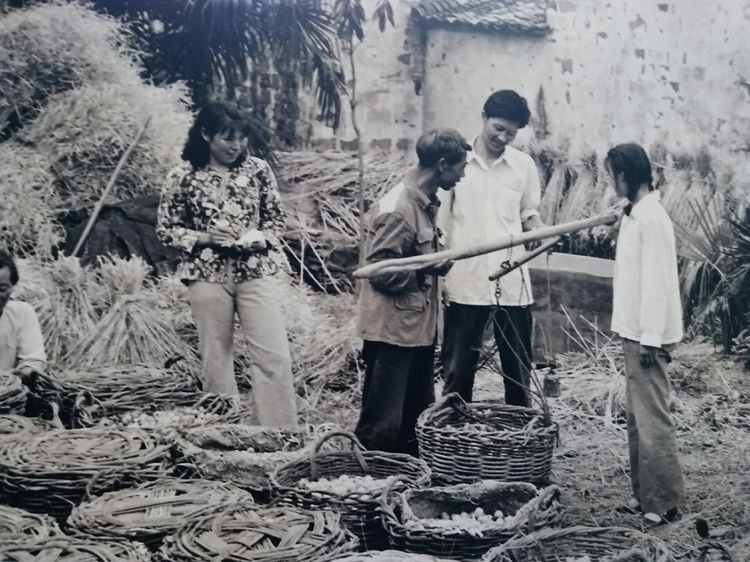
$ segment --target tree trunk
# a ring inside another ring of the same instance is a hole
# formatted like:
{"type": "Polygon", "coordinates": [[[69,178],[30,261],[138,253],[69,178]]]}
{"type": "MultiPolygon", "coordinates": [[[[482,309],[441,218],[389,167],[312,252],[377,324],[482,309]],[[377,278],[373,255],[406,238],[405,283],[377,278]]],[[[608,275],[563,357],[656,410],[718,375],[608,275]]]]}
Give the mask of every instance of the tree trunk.
{"type": "Polygon", "coordinates": [[[365,186],[364,177],[365,173],[364,152],[362,137],[357,118],[356,77],[356,70],[353,47],[351,44],[347,46],[347,53],[349,57],[351,74],[350,103],[352,124],[357,142],[358,169],[358,186],[359,226],[360,230],[359,235],[359,261],[360,267],[364,266],[367,248],[365,194],[365,186]]]}

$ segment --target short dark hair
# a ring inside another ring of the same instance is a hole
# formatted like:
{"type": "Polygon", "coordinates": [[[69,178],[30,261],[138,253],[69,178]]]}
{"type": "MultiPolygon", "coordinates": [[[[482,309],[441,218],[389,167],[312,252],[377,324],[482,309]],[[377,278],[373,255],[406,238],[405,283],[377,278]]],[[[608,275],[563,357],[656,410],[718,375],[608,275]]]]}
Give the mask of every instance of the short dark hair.
{"type": "Polygon", "coordinates": [[[10,280],[12,285],[15,286],[19,280],[19,276],[18,272],[17,267],[12,256],[4,251],[0,250],[0,269],[8,268],[10,272],[10,280]]]}
{"type": "Polygon", "coordinates": [[[528,124],[531,114],[526,99],[513,90],[501,90],[495,92],[488,97],[483,107],[483,111],[486,118],[503,118],[518,124],[518,128],[523,128],[528,124]]]}
{"type": "Polygon", "coordinates": [[[418,139],[416,145],[416,150],[420,166],[426,168],[431,167],[443,159],[452,164],[460,162],[467,152],[471,150],[471,147],[463,136],[454,129],[442,128],[435,128],[422,133],[418,139]]]}
{"type": "MultiPolygon", "coordinates": [[[[211,137],[220,133],[239,134],[246,137],[250,137],[251,129],[248,118],[237,106],[224,102],[211,102],[202,108],[198,113],[193,124],[188,133],[188,137],[182,152],[182,159],[191,163],[194,168],[201,168],[206,166],[210,161],[209,143],[202,137],[204,132],[211,137]]],[[[242,164],[246,156],[244,151],[230,167],[236,167],[242,164]]]]}
{"type": "Polygon", "coordinates": [[[639,187],[644,184],[648,185],[651,191],[654,189],[653,182],[652,167],[648,156],[645,150],[639,145],[635,143],[624,143],[615,146],[609,150],[605,159],[605,164],[609,166],[615,175],[623,173],[627,188],[628,199],[634,199],[639,187]]]}

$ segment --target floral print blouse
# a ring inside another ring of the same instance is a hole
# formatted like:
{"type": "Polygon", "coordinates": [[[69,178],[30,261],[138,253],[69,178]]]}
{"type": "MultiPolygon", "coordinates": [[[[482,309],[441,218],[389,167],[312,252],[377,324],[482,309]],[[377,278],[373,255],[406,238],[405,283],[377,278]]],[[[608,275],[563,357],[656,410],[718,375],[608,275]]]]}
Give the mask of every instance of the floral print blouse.
{"type": "Polygon", "coordinates": [[[225,282],[230,272],[235,283],[274,274],[288,265],[281,249],[280,235],[284,227],[284,216],[274,174],[266,161],[248,156],[239,167],[231,169],[224,175],[209,168],[195,169],[187,162],[173,169],[168,175],[162,192],[157,219],[157,235],[165,244],[182,250],[184,257],[177,273],[184,282],[194,281],[225,282]],[[209,232],[215,226],[226,223],[238,239],[248,230],[256,228],[262,232],[268,243],[267,250],[227,249],[195,246],[200,233],[209,232]]]}

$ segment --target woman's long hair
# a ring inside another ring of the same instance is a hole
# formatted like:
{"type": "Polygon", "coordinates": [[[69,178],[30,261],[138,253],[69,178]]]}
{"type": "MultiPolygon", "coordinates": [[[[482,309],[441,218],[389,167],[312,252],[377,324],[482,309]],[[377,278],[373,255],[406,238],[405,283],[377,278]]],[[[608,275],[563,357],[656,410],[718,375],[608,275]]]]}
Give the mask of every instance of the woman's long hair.
{"type": "MultiPolygon", "coordinates": [[[[210,153],[209,144],[203,136],[204,132],[207,136],[212,137],[217,134],[230,134],[243,136],[249,138],[252,132],[248,119],[238,107],[224,102],[211,102],[202,108],[197,115],[195,121],[189,131],[187,139],[182,152],[182,159],[189,162],[196,169],[205,167],[210,161],[210,153]]],[[[230,167],[232,168],[240,166],[247,156],[247,151],[243,151],[230,167]]]]}
{"type": "Polygon", "coordinates": [[[633,143],[625,143],[617,145],[609,150],[606,157],[605,162],[616,176],[621,173],[623,173],[627,188],[627,197],[630,201],[634,200],[641,185],[647,184],[650,191],[654,191],[652,169],[650,161],[646,152],[640,145],[633,143]]]}

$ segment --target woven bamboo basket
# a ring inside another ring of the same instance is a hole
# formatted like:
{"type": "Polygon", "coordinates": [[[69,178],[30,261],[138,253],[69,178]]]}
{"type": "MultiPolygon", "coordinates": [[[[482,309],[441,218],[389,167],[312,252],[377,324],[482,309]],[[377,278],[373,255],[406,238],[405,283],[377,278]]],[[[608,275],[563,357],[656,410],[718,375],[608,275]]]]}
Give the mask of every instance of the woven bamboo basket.
{"type": "Polygon", "coordinates": [[[448,562],[444,559],[438,558],[433,556],[403,552],[395,550],[388,550],[384,551],[372,551],[362,552],[344,556],[336,559],[336,562],[448,562]]]}
{"type": "Polygon", "coordinates": [[[223,506],[227,507],[239,502],[252,503],[253,499],[249,493],[234,486],[215,481],[199,480],[183,480],[171,478],[141,485],[135,488],[106,493],[74,508],[68,520],[68,526],[77,532],[97,537],[132,540],[143,543],[152,550],[158,549],[164,539],[208,507],[223,506]]]}
{"type": "Polygon", "coordinates": [[[379,511],[381,496],[386,484],[385,479],[397,475],[402,475],[401,486],[406,487],[419,487],[430,481],[430,471],[425,462],[406,454],[365,450],[353,434],[346,432],[331,432],[318,440],[310,452],[309,458],[297,460],[277,469],[271,476],[271,484],[276,502],[305,509],[322,510],[332,510],[341,514],[342,521],[359,539],[361,548],[366,550],[389,548],[388,538],[382,523],[379,511]],[[330,480],[344,475],[353,476],[368,476],[383,481],[382,486],[345,493],[337,493],[313,490],[301,484],[302,479],[313,482],[323,479],[330,480]],[[353,443],[353,449],[348,451],[320,451],[322,446],[334,437],[344,437],[353,443]]]}
{"type": "Polygon", "coordinates": [[[676,561],[667,544],[653,536],[642,533],[633,529],[614,527],[589,527],[577,526],[560,529],[545,529],[523,536],[519,535],[502,545],[489,550],[482,558],[482,562],[556,562],[571,559],[576,560],[586,556],[593,562],[610,562],[636,560],[644,560],[664,562],[676,561]]]}
{"type": "Polygon", "coordinates": [[[27,391],[20,377],[10,372],[0,372],[0,414],[14,414],[23,415],[25,411],[27,396],[27,391]]]}
{"type": "Polygon", "coordinates": [[[277,561],[291,561],[320,562],[332,560],[341,555],[356,550],[357,539],[342,527],[337,514],[330,512],[308,512],[286,507],[258,509],[256,505],[240,503],[231,508],[207,510],[201,517],[183,527],[174,535],[166,539],[157,559],[166,562],[181,562],[230,560],[234,562],[277,561]]]}
{"type": "Polygon", "coordinates": [[[558,525],[561,519],[560,490],[556,485],[540,490],[528,483],[509,483],[492,481],[419,489],[408,489],[402,492],[393,493],[394,478],[384,492],[381,502],[383,524],[388,533],[392,547],[400,550],[462,560],[477,560],[491,548],[510,540],[518,533],[530,533],[536,530],[558,525]],[[480,514],[485,520],[467,519],[473,525],[469,528],[463,528],[450,518],[461,514],[480,514]],[[491,516],[498,511],[503,512],[500,519],[491,516]]]}
{"type": "Polygon", "coordinates": [[[0,489],[10,504],[38,513],[47,513],[59,521],[65,521],[73,507],[79,503],[87,493],[100,493],[165,476],[169,459],[169,447],[159,444],[146,433],[138,430],[82,429],[78,430],[56,430],[29,437],[24,435],[0,441],[0,489]]]}
{"type": "Polygon", "coordinates": [[[52,537],[44,540],[24,541],[8,541],[4,542],[0,538],[0,550],[3,562],[41,562],[46,561],[53,562],[150,562],[151,558],[147,549],[142,545],[136,543],[91,541],[83,538],[67,537],[52,537]]]}
{"type": "Polygon", "coordinates": [[[12,438],[21,434],[36,434],[55,429],[55,425],[36,418],[30,418],[18,415],[7,414],[9,415],[0,415],[0,439],[12,438]]]}
{"type": "Polygon", "coordinates": [[[242,413],[236,399],[203,393],[196,378],[182,371],[134,365],[123,367],[105,367],[83,371],[60,371],[50,375],[34,375],[28,379],[30,410],[33,415],[45,415],[52,409],[58,411],[63,424],[70,428],[90,427],[98,424],[121,425],[137,425],[140,415],[182,407],[201,410],[221,422],[239,421],[242,413]]]}
{"type": "Polygon", "coordinates": [[[44,539],[53,536],[61,536],[62,532],[55,521],[44,515],[35,514],[8,506],[0,505],[0,541],[7,540],[19,540],[23,537],[30,539],[44,539]]]}
{"type": "Polygon", "coordinates": [[[269,477],[272,471],[279,466],[303,456],[304,436],[299,432],[277,428],[236,424],[215,424],[209,426],[189,429],[183,432],[180,438],[176,440],[176,455],[183,465],[193,470],[187,473],[200,478],[219,479],[232,483],[255,494],[258,499],[266,499],[270,491],[269,477]]]}
{"type": "Polygon", "coordinates": [[[449,484],[474,482],[481,480],[494,480],[508,482],[529,482],[542,485],[549,482],[553,453],[558,436],[558,426],[538,410],[494,402],[481,402],[465,403],[458,394],[450,394],[434,404],[421,414],[416,426],[420,455],[430,467],[435,479],[449,484]]]}

